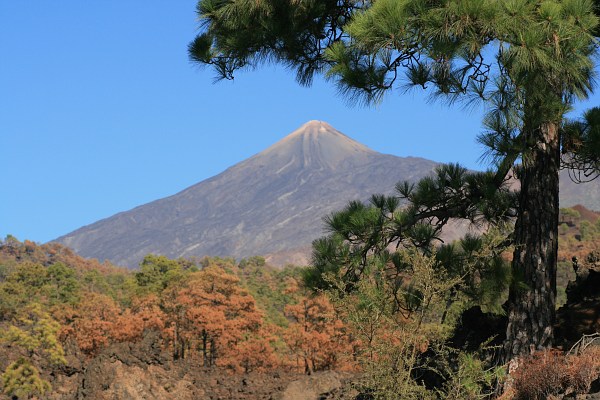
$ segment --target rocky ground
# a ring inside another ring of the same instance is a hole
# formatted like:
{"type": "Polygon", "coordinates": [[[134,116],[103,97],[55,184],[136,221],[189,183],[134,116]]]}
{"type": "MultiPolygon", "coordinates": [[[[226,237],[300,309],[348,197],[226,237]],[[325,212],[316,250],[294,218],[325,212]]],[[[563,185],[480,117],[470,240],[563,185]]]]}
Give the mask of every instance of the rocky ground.
{"type": "Polygon", "coordinates": [[[348,388],[351,375],[332,371],[319,372],[309,376],[295,373],[277,372],[263,374],[255,373],[240,375],[230,375],[217,371],[206,371],[175,364],[168,367],[157,365],[145,365],[141,362],[133,362],[104,354],[90,365],[80,376],[62,377],[61,382],[56,382],[52,399],[145,400],[174,399],[185,400],[190,399],[224,400],[235,399],[243,400],[258,399],[285,400],[353,399],[359,394],[348,388]]]}
{"type": "Polygon", "coordinates": [[[193,362],[172,360],[158,348],[152,346],[157,342],[150,334],[143,342],[134,344],[121,343],[110,346],[91,360],[81,361],[72,356],[69,360],[69,367],[51,377],[53,390],[48,399],[57,400],[85,399],[104,400],[162,400],[166,399],[247,400],[253,399],[296,400],[354,399],[359,394],[350,388],[353,374],[331,371],[318,372],[309,376],[299,373],[281,371],[235,375],[223,371],[198,368],[193,362]]]}

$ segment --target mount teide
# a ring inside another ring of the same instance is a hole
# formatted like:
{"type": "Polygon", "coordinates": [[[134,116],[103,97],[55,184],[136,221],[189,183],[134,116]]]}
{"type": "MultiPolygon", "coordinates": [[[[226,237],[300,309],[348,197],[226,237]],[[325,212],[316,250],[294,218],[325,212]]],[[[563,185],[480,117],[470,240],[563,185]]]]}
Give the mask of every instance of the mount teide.
{"type": "MultiPolygon", "coordinates": [[[[134,268],[147,253],[163,254],[171,258],[197,256],[231,256],[239,258],[263,254],[274,266],[288,263],[305,264],[309,259],[311,241],[324,234],[323,217],[343,207],[351,200],[366,200],[374,193],[391,193],[396,183],[403,180],[415,181],[431,173],[438,163],[419,158],[404,158],[378,153],[344,135],[325,122],[310,121],[277,143],[258,154],[229,168],[220,174],[190,187],[172,196],[149,203],[81,228],[57,239],[83,256],[109,260],[115,264],[134,268]]],[[[578,203],[595,210],[600,209],[600,185],[596,182],[578,185],[571,182],[566,171],[561,171],[561,206],[571,206],[578,203]]],[[[446,230],[445,238],[452,239],[465,232],[466,226],[457,225],[446,230]]]]}
{"type": "Polygon", "coordinates": [[[238,258],[264,254],[273,264],[302,263],[307,262],[311,242],[324,233],[323,217],[356,199],[364,200],[374,193],[390,193],[399,180],[416,180],[430,173],[437,164],[421,158],[404,158],[378,153],[344,135],[325,122],[310,121],[280,141],[258,154],[229,168],[220,174],[190,187],[172,196],[149,203],[81,228],[57,239],[83,256],[109,260],[118,265],[133,267],[148,253],[162,254],[170,257],[211,256],[232,256],[238,258]]]}

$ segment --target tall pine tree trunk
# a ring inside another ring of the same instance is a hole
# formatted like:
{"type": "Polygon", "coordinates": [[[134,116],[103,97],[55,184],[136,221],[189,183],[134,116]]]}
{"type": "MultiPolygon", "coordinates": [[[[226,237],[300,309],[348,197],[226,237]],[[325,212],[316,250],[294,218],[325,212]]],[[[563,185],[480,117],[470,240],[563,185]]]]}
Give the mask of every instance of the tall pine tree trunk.
{"type": "Polygon", "coordinates": [[[521,186],[518,214],[515,229],[515,248],[513,256],[513,270],[517,277],[521,277],[523,285],[512,285],[509,295],[507,338],[504,349],[506,362],[517,357],[551,345],[553,338],[553,326],[555,319],[557,254],[558,248],[559,182],[560,152],[560,143],[558,123],[546,122],[529,132],[528,150],[523,157],[522,168],[519,175],[521,186]]]}

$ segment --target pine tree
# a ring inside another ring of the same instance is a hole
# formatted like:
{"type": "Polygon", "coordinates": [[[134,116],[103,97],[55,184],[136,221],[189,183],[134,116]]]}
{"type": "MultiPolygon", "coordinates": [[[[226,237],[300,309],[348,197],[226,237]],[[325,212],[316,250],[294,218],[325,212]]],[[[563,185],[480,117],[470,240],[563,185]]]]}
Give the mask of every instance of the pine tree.
{"type": "Polygon", "coordinates": [[[10,364],[1,376],[3,388],[3,392],[14,399],[23,398],[31,398],[36,395],[43,395],[51,390],[51,385],[45,380],[41,378],[38,369],[32,365],[29,361],[24,358],[19,358],[18,360],[10,364]]]}
{"type": "MultiPolygon", "coordinates": [[[[220,78],[232,79],[235,71],[265,62],[279,62],[295,69],[300,84],[310,84],[314,73],[324,73],[337,82],[342,93],[349,98],[370,103],[380,101],[387,90],[397,86],[402,76],[412,85],[427,88],[432,94],[450,101],[482,99],[490,108],[484,122],[488,129],[478,140],[487,145],[494,164],[494,171],[476,178],[483,180],[483,190],[466,182],[453,195],[437,196],[442,206],[422,199],[418,222],[433,220],[439,225],[451,218],[470,218],[501,188],[507,173],[514,167],[522,186],[515,203],[516,219],[514,234],[513,273],[522,275],[525,285],[512,285],[509,296],[509,323],[505,348],[507,360],[551,345],[555,314],[558,223],[558,174],[561,163],[561,142],[570,136],[563,132],[564,115],[576,99],[584,98],[592,91],[593,59],[596,49],[594,35],[599,26],[591,0],[379,0],[375,2],[318,0],[200,0],[197,11],[205,29],[189,46],[191,60],[214,66],[220,78]]],[[[564,148],[571,160],[577,160],[577,154],[595,157],[599,153],[572,146],[564,148]]],[[[401,193],[410,200],[414,193],[406,186],[401,193]]],[[[595,163],[585,164],[595,172],[595,163]]],[[[497,205],[488,202],[488,211],[497,205]]],[[[437,189],[449,188],[444,184],[437,189]]]]}

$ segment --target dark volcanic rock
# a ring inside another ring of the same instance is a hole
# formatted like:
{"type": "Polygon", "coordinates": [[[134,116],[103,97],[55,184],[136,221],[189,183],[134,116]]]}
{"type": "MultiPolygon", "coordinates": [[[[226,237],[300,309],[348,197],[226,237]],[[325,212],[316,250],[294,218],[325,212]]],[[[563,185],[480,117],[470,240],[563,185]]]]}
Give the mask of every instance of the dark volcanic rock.
{"type": "Polygon", "coordinates": [[[600,252],[594,250],[581,263],[574,259],[573,264],[576,274],[576,279],[568,284],[566,291],[567,297],[567,302],[557,312],[557,324],[555,332],[557,344],[562,345],[564,349],[568,349],[584,335],[593,334],[600,331],[600,252]]]}
{"type": "Polygon", "coordinates": [[[475,306],[468,309],[463,312],[452,337],[449,339],[449,345],[457,349],[461,349],[470,352],[477,352],[485,342],[487,346],[500,346],[506,338],[506,329],[508,321],[506,316],[484,313],[479,306],[475,306]]]}

